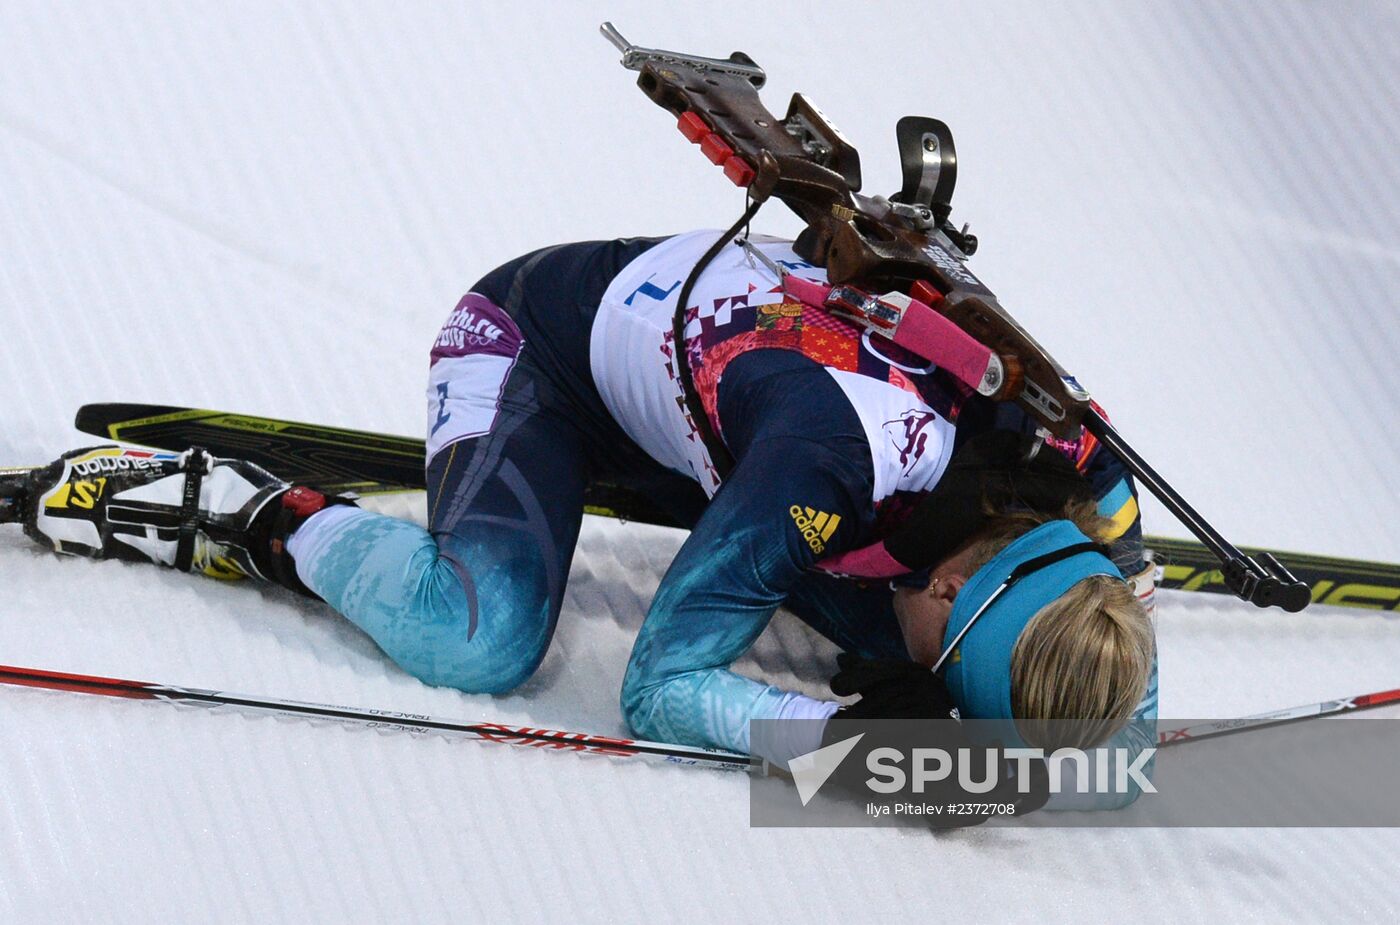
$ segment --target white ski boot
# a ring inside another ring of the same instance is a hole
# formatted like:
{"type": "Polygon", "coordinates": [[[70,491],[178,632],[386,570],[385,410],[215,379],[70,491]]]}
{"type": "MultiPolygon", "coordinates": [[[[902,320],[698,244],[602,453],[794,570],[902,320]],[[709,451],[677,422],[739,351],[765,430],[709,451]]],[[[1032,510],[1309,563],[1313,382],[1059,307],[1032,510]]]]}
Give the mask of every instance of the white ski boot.
{"type": "Polygon", "coordinates": [[[89,557],[146,561],[222,579],[256,576],[310,595],[296,575],[294,564],[284,548],[285,538],[308,517],[328,505],[351,502],[285,482],[255,464],[236,459],[216,458],[197,447],[180,454],[138,450],[109,445],[73,451],[29,476],[21,518],[27,535],[56,552],[89,557]]]}

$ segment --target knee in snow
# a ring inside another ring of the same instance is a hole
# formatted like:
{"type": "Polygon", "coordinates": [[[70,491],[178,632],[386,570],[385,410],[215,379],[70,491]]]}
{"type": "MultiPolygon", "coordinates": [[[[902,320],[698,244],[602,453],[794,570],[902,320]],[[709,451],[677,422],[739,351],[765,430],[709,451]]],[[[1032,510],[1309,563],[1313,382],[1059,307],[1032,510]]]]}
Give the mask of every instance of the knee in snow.
{"type": "Polygon", "coordinates": [[[454,657],[453,653],[444,653],[427,665],[410,668],[411,672],[422,681],[433,686],[449,687],[473,694],[504,694],[524,683],[534,672],[535,666],[488,658],[454,657]]]}
{"type": "Polygon", "coordinates": [[[533,596],[512,594],[509,587],[478,587],[474,598],[460,593],[443,594],[419,622],[416,643],[418,651],[403,661],[416,676],[430,684],[451,687],[471,693],[503,694],[521,685],[533,675],[546,653],[552,627],[547,600],[522,601],[533,596]]]}
{"type": "Polygon", "coordinates": [[[644,680],[639,672],[629,666],[624,678],[620,694],[620,708],[625,724],[632,734],[642,738],[660,738],[664,737],[660,731],[655,729],[653,703],[656,692],[656,686],[644,680]]]}

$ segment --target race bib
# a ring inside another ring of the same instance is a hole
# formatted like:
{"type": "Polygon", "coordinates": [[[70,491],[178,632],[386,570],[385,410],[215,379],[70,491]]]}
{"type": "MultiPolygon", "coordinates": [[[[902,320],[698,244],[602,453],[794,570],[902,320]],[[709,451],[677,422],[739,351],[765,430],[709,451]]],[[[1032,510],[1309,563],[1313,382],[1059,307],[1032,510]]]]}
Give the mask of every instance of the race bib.
{"type": "Polygon", "coordinates": [[[427,457],[429,461],[443,448],[461,440],[486,435],[495,426],[506,381],[518,358],[524,343],[519,327],[501,308],[477,293],[468,293],[460,301],[442,328],[432,350],[427,399],[427,457]]]}

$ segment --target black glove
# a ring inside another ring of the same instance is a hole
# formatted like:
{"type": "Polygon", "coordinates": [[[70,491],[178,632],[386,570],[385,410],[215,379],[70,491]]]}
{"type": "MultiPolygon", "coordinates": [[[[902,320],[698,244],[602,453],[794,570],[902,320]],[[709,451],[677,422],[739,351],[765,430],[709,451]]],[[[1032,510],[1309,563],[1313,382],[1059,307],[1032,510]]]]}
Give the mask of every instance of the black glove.
{"type": "MultiPolygon", "coordinates": [[[[852,705],[841,709],[829,720],[823,732],[822,745],[830,745],[851,735],[853,730],[844,720],[902,719],[919,720],[946,720],[937,726],[937,741],[926,742],[956,755],[958,749],[972,746],[961,725],[958,711],[941,676],[914,662],[891,659],[867,659],[842,652],[838,657],[839,672],[830,681],[831,690],[839,696],[859,695],[861,699],[852,705]]],[[[1016,807],[1016,816],[1024,815],[1042,807],[1049,798],[1048,777],[1044,761],[1034,760],[1028,763],[1029,792],[1020,794],[1017,779],[1009,773],[1013,763],[1007,762],[998,785],[991,793],[969,797],[951,780],[938,789],[946,802],[1013,803],[1016,807]]],[[[982,824],[988,816],[932,816],[925,819],[932,828],[962,827],[982,824]]],[[[847,788],[869,798],[852,780],[847,788]]]]}
{"type": "Polygon", "coordinates": [[[868,659],[842,652],[837,659],[839,671],[831,680],[830,689],[839,696],[861,695],[858,702],[841,710],[839,716],[856,719],[959,719],[959,714],[942,677],[923,666],[910,661],[890,659],[868,659]]]}

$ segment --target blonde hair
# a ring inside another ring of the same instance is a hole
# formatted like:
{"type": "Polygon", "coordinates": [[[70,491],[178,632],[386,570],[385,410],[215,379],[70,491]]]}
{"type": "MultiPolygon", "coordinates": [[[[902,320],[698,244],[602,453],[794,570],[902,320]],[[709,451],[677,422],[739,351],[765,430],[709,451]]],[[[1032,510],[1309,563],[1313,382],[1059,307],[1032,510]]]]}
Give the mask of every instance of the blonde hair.
{"type": "MultiPolygon", "coordinates": [[[[1128,584],[1116,578],[1102,574],[1084,579],[1032,616],[1013,649],[1011,671],[1013,716],[1017,718],[1019,731],[1028,744],[1047,749],[1063,747],[1088,748],[1101,742],[1126,725],[1147,687],[1155,648],[1153,629],[1147,614],[1128,584]]],[[[1021,512],[1001,514],[971,543],[973,569],[981,567],[1010,542],[1051,519],[1068,519],[1090,538],[1103,538],[1110,522],[1098,516],[1092,502],[1073,502],[1056,516],[1021,512]]]]}

